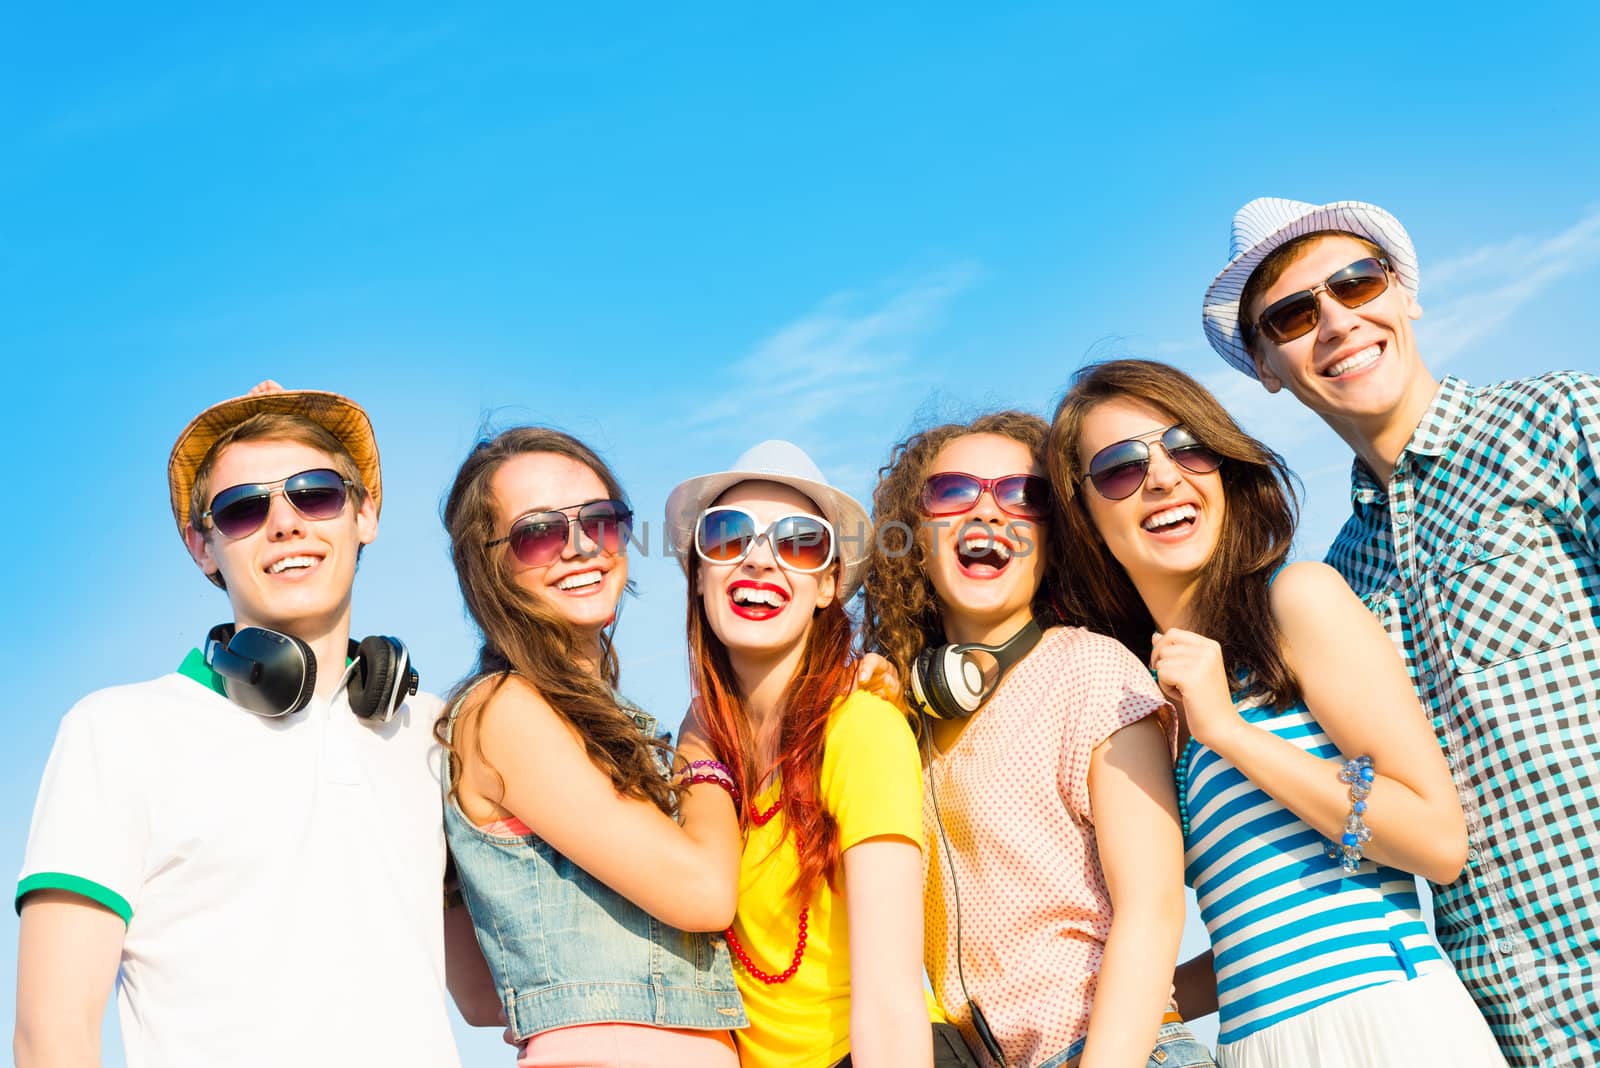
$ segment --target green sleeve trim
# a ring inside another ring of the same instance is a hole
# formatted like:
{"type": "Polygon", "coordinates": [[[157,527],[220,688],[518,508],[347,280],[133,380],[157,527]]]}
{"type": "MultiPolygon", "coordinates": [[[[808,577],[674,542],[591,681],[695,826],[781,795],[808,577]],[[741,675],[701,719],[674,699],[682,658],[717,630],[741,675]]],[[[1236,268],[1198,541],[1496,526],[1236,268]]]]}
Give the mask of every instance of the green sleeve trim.
{"type": "Polygon", "coordinates": [[[25,895],[35,891],[45,889],[60,889],[75,893],[105,907],[119,916],[126,925],[131,921],[132,909],[127,900],[109,888],[79,876],[56,872],[41,872],[28,876],[19,882],[15,900],[15,907],[20,915],[25,895]]]}
{"type": "Polygon", "coordinates": [[[177,673],[202,685],[225,697],[227,696],[224,679],[206,663],[204,655],[200,649],[196,648],[190,650],[178,668],[177,673]]]}

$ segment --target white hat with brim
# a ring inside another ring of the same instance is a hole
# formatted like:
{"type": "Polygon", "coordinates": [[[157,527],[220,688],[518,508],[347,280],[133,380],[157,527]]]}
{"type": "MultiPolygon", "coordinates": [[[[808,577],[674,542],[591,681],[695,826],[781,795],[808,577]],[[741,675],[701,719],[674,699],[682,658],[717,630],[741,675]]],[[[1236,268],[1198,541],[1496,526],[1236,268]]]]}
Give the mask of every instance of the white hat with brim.
{"type": "Polygon", "coordinates": [[[688,479],[674,488],[668,498],[665,511],[667,538],[672,551],[687,568],[689,555],[694,551],[694,532],[701,513],[730,488],[745,481],[766,481],[788,486],[810,498],[835,529],[836,551],[844,567],[837,597],[846,601],[859,583],[872,538],[872,522],[866,509],[848,494],[830,485],[810,456],[791,442],[776,439],[762,442],[739,456],[729,470],[688,479]]]}
{"type": "Polygon", "coordinates": [[[1210,343],[1226,361],[1252,378],[1258,377],[1254,361],[1246,349],[1239,327],[1240,297],[1252,273],[1277,248],[1301,236],[1322,231],[1338,231],[1365,238],[1382,248],[1402,286],[1415,298],[1418,292],[1419,276],[1416,254],[1409,235],[1393,215],[1374,205],[1356,201],[1339,201],[1320,206],[1294,200],[1266,197],[1249,201],[1234,216],[1228,264],[1215,278],[1206,292],[1203,311],[1204,329],[1210,343]]]}

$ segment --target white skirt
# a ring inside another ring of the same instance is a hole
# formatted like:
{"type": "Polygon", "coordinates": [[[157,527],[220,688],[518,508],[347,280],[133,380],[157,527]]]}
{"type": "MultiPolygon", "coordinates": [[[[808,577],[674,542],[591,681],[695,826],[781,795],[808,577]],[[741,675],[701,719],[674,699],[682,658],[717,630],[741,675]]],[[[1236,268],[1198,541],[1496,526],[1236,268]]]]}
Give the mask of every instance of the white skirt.
{"type": "Polygon", "coordinates": [[[1231,1043],[1219,1045],[1216,1058],[1219,1068],[1386,1068],[1505,1068],[1506,1064],[1484,1019],[1453,971],[1445,971],[1365,989],[1322,1005],[1231,1043]]]}

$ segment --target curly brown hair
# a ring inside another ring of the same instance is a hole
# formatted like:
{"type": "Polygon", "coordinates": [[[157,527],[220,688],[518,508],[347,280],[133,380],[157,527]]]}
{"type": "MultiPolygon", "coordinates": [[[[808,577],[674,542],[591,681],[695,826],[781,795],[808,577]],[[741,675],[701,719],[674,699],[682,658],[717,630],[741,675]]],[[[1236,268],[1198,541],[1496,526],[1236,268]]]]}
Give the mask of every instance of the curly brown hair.
{"type": "MultiPolygon", "coordinates": [[[[920,431],[894,446],[888,463],[881,467],[873,498],[874,521],[878,530],[864,573],[863,647],[888,658],[903,681],[910,678],[911,665],[925,647],[946,642],[938,600],[927,572],[927,546],[912,535],[896,540],[893,531],[915,531],[924,520],[920,497],[933,460],[946,445],[959,438],[972,435],[996,435],[1014,440],[1027,447],[1041,467],[1046,467],[1047,424],[1039,416],[1018,410],[1004,410],[983,415],[966,423],[946,423],[920,431]]],[[[1034,615],[1043,627],[1068,620],[1060,597],[1059,552],[1053,549],[1047,555],[1042,580],[1033,600],[1034,615]]]]}
{"type": "MultiPolygon", "coordinates": [[[[477,443],[459,469],[443,507],[443,521],[450,538],[452,559],[465,605],[482,638],[477,665],[447,696],[446,709],[452,708],[478,680],[494,675],[485,700],[476,702],[466,715],[481,710],[510,674],[520,675],[577,731],[593,764],[608,774],[619,794],[651,801],[670,815],[675,809],[677,790],[662,776],[656,753],[669,751],[664,741],[644,736],[619,706],[615,690],[620,672],[609,627],[602,633],[599,671],[584,669],[582,637],[568,622],[519,587],[505,568],[506,551],[488,546],[497,537],[495,500],[490,483],[504,462],[523,454],[548,454],[571,458],[592,470],[613,499],[627,501],[617,477],[592,449],[568,434],[548,427],[515,427],[477,443]]],[[[448,711],[435,726],[435,733],[448,752],[453,792],[461,772],[460,754],[446,730],[448,711]]],[[[475,757],[494,774],[479,745],[475,757]]]]}
{"type": "Polygon", "coordinates": [[[1299,686],[1281,653],[1279,634],[1270,608],[1270,579],[1288,558],[1297,519],[1297,502],[1292,473],[1278,454],[1244,432],[1210,392],[1182,370],[1155,361],[1124,359],[1090,365],[1078,371],[1057,408],[1048,435],[1048,469],[1058,505],[1054,515],[1054,543],[1063,562],[1063,595],[1088,627],[1116,637],[1144,661],[1149,661],[1155,624],[1138,591],[1095,528],[1084,500],[1086,474],[1078,455],[1085,418],[1095,407],[1111,399],[1128,398],[1143,402],[1184,426],[1201,442],[1224,459],[1219,469],[1227,507],[1218,544],[1201,574],[1189,628],[1220,643],[1230,675],[1245,669],[1253,672],[1252,690],[1270,694],[1276,709],[1286,708],[1298,698],[1299,686]]]}

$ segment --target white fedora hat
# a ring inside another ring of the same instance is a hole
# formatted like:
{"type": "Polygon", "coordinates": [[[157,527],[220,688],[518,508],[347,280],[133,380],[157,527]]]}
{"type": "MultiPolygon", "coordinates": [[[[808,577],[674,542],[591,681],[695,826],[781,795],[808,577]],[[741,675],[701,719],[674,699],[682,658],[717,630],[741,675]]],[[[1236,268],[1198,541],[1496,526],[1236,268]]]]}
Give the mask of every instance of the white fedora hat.
{"type": "Polygon", "coordinates": [[[1257,375],[1253,360],[1245,348],[1239,327],[1241,294],[1251,274],[1275,249],[1299,237],[1320,231],[1339,231],[1363,237],[1382,248],[1402,286],[1415,298],[1418,292],[1419,276],[1416,254],[1409,235],[1394,216],[1376,205],[1355,201],[1339,201],[1320,206],[1281,198],[1261,197],[1246,203],[1234,216],[1230,247],[1230,260],[1206,290],[1203,312],[1204,328],[1208,340],[1225,360],[1254,379],[1257,375]]]}
{"type": "Polygon", "coordinates": [[[688,557],[694,550],[694,532],[701,512],[728,489],[744,481],[769,481],[788,486],[812,499],[835,530],[836,550],[844,567],[838,597],[846,601],[857,585],[871,544],[872,522],[865,508],[848,494],[831,486],[809,455],[791,442],[775,439],[762,442],[740,455],[729,470],[687,479],[672,490],[665,507],[666,531],[671,550],[687,568],[688,557]]]}

